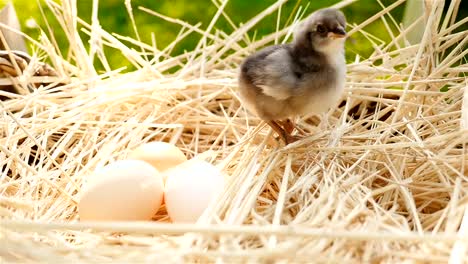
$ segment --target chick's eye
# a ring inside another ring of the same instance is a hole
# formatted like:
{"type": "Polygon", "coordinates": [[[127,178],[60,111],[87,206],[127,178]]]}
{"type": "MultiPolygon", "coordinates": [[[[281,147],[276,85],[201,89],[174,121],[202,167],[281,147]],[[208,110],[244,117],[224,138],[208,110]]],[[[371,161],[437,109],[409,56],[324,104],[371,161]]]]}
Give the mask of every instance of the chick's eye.
{"type": "Polygon", "coordinates": [[[326,30],[324,26],[322,25],[318,25],[316,29],[318,33],[325,33],[326,30]]]}

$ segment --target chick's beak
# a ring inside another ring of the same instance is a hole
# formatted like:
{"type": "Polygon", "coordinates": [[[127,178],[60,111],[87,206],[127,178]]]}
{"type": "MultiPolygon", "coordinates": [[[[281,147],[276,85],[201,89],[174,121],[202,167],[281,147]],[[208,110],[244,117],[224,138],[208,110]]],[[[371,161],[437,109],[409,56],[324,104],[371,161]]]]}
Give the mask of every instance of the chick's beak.
{"type": "Polygon", "coordinates": [[[342,38],[346,37],[346,31],[341,27],[337,27],[336,29],[328,33],[328,37],[334,39],[338,38],[342,38]]]}

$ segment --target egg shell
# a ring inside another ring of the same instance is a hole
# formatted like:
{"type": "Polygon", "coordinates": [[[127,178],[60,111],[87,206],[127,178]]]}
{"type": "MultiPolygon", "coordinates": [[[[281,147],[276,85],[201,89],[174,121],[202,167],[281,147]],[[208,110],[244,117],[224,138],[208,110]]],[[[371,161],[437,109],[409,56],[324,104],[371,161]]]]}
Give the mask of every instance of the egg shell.
{"type": "Polygon", "coordinates": [[[91,180],[85,187],[78,204],[78,209],[80,220],[93,221],[141,221],[150,220],[157,212],[162,202],[164,187],[161,174],[154,167],[147,163],[139,160],[121,160],[110,164],[98,170],[91,176],[91,180]]]}
{"type": "Polygon", "coordinates": [[[128,155],[128,159],[134,159],[141,160],[147,162],[153,166],[159,171],[162,172],[178,165],[188,160],[182,151],[174,145],[169,143],[155,141],[153,142],[146,143],[140,146],[135,149],[128,155]]]}
{"type": "Polygon", "coordinates": [[[165,199],[166,207],[169,216],[173,222],[184,223],[195,223],[209,205],[211,201],[217,197],[223,190],[225,185],[224,177],[219,169],[207,162],[199,160],[191,160],[178,166],[166,171],[165,199]]]}

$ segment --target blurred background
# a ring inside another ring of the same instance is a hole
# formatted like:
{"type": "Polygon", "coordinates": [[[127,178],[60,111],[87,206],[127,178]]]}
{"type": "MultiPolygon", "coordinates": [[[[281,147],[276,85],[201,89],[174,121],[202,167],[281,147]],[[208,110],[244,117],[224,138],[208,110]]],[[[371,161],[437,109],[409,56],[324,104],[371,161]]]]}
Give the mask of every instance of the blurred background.
{"type": "MultiPolygon", "coordinates": [[[[207,27],[218,8],[213,2],[218,3],[222,1],[198,0],[175,0],[171,1],[135,0],[131,2],[139,34],[142,41],[151,45],[151,32],[155,35],[157,47],[161,50],[175,39],[182,26],[173,24],[139,9],[140,6],[150,9],[167,16],[185,21],[193,25],[201,21],[203,30],[207,27]]],[[[20,21],[23,31],[36,40],[41,30],[48,32],[45,21],[41,13],[41,7],[50,26],[63,55],[67,54],[68,43],[58,21],[42,0],[33,1],[17,0],[0,0],[0,9],[9,2],[13,3],[20,21]]],[[[101,27],[111,33],[136,38],[124,0],[100,0],[99,5],[99,19],[101,27]]],[[[276,1],[272,0],[255,1],[251,0],[230,0],[225,8],[225,12],[236,26],[249,20],[276,1]]],[[[350,24],[358,24],[395,2],[391,0],[360,0],[342,9],[350,24]]],[[[281,12],[279,29],[292,23],[293,18],[299,7],[306,8],[306,14],[310,14],[314,10],[332,5],[341,1],[333,0],[295,0],[290,0],[282,7],[281,12]]],[[[365,58],[375,50],[372,44],[363,34],[355,34],[347,44],[347,61],[353,61],[358,56],[365,58]]],[[[259,39],[266,34],[273,33],[276,29],[278,12],[274,12],[255,27],[249,34],[250,38],[259,39]]],[[[381,19],[363,29],[386,43],[391,37],[381,19]]],[[[172,51],[171,55],[181,54],[186,50],[192,50],[200,38],[200,34],[191,33],[188,37],[179,43],[172,51]]],[[[114,49],[106,48],[106,54],[113,69],[127,65],[127,70],[132,70],[132,66],[114,49]]],[[[78,6],[78,16],[90,24],[93,1],[76,1],[78,6]]],[[[224,17],[220,17],[214,27],[230,34],[234,29],[224,17]]],[[[405,15],[405,3],[390,11],[397,23],[402,22],[405,15]]],[[[411,6],[406,14],[406,19],[422,15],[420,11],[411,6]]],[[[467,16],[466,0],[459,9],[458,20],[467,16]]],[[[392,31],[398,32],[390,19],[387,21],[392,31]]],[[[80,32],[85,40],[89,39],[84,33],[80,32]]],[[[446,9],[451,1],[446,1],[446,9]]],[[[424,0],[413,0],[417,3],[424,0]]]]}

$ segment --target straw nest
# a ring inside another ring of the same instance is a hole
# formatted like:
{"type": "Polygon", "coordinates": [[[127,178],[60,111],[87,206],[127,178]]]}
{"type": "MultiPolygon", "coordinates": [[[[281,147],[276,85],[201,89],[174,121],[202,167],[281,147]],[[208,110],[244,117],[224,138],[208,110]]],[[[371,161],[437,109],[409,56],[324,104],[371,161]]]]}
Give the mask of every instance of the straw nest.
{"type": "MultiPolygon", "coordinates": [[[[15,95],[0,92],[12,99],[1,102],[0,159],[0,244],[0,260],[15,262],[154,262],[278,262],[379,262],[422,261],[459,263],[468,260],[468,153],[467,149],[468,103],[466,54],[467,32],[458,30],[468,19],[453,22],[461,1],[451,1],[446,14],[442,12],[444,1],[427,1],[420,20],[425,21],[424,33],[419,44],[409,44],[406,40],[406,31],[388,13],[405,1],[397,1],[357,26],[350,21],[350,34],[363,34],[376,48],[370,58],[358,58],[348,65],[347,83],[342,103],[321,117],[302,117],[298,126],[311,134],[306,139],[284,147],[264,123],[241,107],[237,93],[237,69],[243,58],[262,46],[291,39],[291,31],[300,19],[301,9],[292,25],[256,41],[249,40],[245,33],[266,16],[276,11],[286,1],[279,1],[229,34],[214,29],[211,24],[205,31],[178,20],[164,18],[182,25],[183,29],[174,44],[191,32],[203,34],[197,49],[178,56],[169,56],[172,45],[163,50],[137,40],[106,33],[100,26],[95,12],[91,26],[75,16],[76,8],[65,0],[62,7],[50,1],[49,6],[63,26],[69,40],[70,50],[67,56],[60,55],[51,38],[45,34],[38,40],[29,39],[37,51],[30,63],[46,58],[58,76],[34,76],[25,71],[17,77],[5,76],[0,82],[25,86],[33,82],[44,83],[15,95]],[[226,191],[205,213],[196,225],[171,224],[163,207],[152,222],[100,223],[80,222],[76,204],[83,187],[93,169],[113,161],[125,158],[130,149],[154,139],[175,143],[191,158],[198,156],[215,164],[229,175],[226,191]],[[106,62],[103,46],[117,49],[138,69],[131,72],[112,69],[106,62]],[[392,43],[383,43],[365,32],[365,26],[381,19],[393,35],[392,43]],[[86,50],[78,32],[86,32],[90,38],[91,48],[86,50]],[[92,64],[98,61],[104,65],[105,73],[98,74],[92,64]]],[[[226,15],[223,11],[224,2],[213,20],[226,15]]]]}

